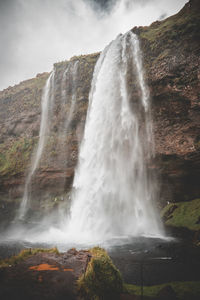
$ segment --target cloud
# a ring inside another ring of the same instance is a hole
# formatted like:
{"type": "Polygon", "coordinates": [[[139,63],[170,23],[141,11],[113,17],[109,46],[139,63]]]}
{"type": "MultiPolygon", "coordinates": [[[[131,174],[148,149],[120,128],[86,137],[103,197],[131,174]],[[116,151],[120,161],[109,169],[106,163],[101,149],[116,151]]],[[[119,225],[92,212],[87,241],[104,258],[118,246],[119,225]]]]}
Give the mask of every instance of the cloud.
{"type": "Polygon", "coordinates": [[[177,1],[171,0],[81,0],[19,0],[0,0],[0,90],[25,79],[33,77],[38,73],[51,70],[53,63],[68,59],[74,55],[90,53],[102,50],[116,35],[127,31],[136,25],[148,25],[159,18],[163,14],[171,15],[177,12],[184,4],[188,0],[181,0],[177,1]]]}

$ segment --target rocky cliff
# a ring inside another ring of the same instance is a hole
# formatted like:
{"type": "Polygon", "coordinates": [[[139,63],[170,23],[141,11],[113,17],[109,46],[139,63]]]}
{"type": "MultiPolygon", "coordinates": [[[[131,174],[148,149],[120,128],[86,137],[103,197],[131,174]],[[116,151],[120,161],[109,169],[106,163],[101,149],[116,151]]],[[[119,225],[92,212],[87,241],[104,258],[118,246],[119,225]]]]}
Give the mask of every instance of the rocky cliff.
{"type": "Polygon", "coordinates": [[[146,70],[147,78],[151,92],[154,125],[156,154],[155,163],[160,175],[162,199],[165,201],[181,201],[190,200],[199,196],[200,154],[200,86],[200,35],[199,31],[200,27],[200,4],[198,0],[190,0],[179,13],[161,22],[157,21],[148,27],[133,28],[133,31],[137,33],[140,37],[144,56],[144,63],[146,70]]]}
{"type": "MultiPolygon", "coordinates": [[[[154,22],[150,27],[136,27],[131,30],[138,34],[143,52],[143,59],[146,72],[146,79],[150,87],[152,102],[152,112],[154,123],[155,147],[155,159],[150,167],[157,170],[161,191],[159,206],[163,206],[167,202],[191,200],[200,195],[199,177],[200,173],[200,86],[199,82],[200,76],[200,6],[198,0],[190,0],[179,13],[162,21],[154,22]]],[[[53,211],[59,202],[70,201],[68,193],[73,180],[74,170],[77,163],[77,155],[84,128],[88,104],[88,98],[93,71],[99,54],[74,57],[69,61],[55,64],[55,85],[54,104],[50,127],[51,131],[39,166],[32,183],[32,209],[36,211],[43,207],[53,211]],[[77,74],[75,79],[76,89],[76,103],[66,134],[60,134],[64,118],[71,107],[74,95],[72,77],[66,70],[73,67],[77,63],[77,74]],[[63,102],[63,92],[67,100],[63,102]]],[[[38,74],[36,78],[28,80],[0,92],[0,220],[12,218],[12,213],[19,204],[23,194],[24,184],[31,162],[31,157],[38,140],[41,112],[41,103],[42,91],[49,74],[38,74]]],[[[129,84],[133,84],[131,78],[129,84]]]]}
{"type": "MultiPolygon", "coordinates": [[[[48,140],[44,149],[39,166],[32,179],[31,194],[32,201],[31,204],[32,212],[44,209],[53,210],[59,206],[59,202],[69,201],[68,196],[74,173],[74,169],[77,163],[78,146],[82,137],[86,117],[88,102],[88,97],[94,66],[99,55],[99,53],[85,56],[74,57],[69,61],[54,64],[54,89],[53,104],[50,119],[48,140]],[[75,105],[70,122],[66,128],[66,122],[73,100],[75,100],[75,105]],[[72,71],[75,64],[77,64],[78,71],[74,82],[72,71]],[[77,86],[75,92],[73,86],[77,86]]],[[[12,219],[15,210],[19,205],[23,196],[25,181],[29,172],[33,155],[36,149],[39,137],[39,133],[41,117],[41,107],[42,91],[49,74],[45,73],[43,74],[38,74],[36,78],[28,80],[0,92],[0,134],[1,138],[0,147],[0,212],[1,220],[9,218],[12,219]]]]}

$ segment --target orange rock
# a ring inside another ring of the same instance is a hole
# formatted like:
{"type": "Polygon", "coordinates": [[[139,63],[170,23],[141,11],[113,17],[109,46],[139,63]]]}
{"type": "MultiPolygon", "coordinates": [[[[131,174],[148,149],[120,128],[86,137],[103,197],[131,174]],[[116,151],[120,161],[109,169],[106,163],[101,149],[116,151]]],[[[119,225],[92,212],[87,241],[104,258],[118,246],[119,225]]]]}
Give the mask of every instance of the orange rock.
{"type": "Polygon", "coordinates": [[[50,271],[48,270],[52,271],[59,270],[59,268],[52,265],[46,264],[39,264],[41,265],[33,266],[29,267],[30,270],[41,271],[50,271]]]}

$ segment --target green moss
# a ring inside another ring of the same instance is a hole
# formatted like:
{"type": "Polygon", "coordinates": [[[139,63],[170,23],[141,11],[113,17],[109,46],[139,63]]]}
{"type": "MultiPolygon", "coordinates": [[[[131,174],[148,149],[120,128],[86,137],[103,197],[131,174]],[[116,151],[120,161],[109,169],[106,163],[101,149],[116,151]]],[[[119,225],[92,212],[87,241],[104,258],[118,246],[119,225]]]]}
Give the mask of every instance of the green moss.
{"type": "Polygon", "coordinates": [[[158,41],[161,37],[165,36],[165,40],[176,40],[176,39],[180,40],[180,36],[184,36],[184,35],[189,33],[193,35],[198,34],[198,30],[197,29],[200,24],[200,20],[198,11],[194,10],[189,13],[185,10],[182,10],[177,14],[168,18],[163,21],[159,21],[155,22],[150,26],[148,27],[144,27],[141,33],[141,37],[147,39],[152,42],[154,42],[158,41]]]}
{"type": "MultiPolygon", "coordinates": [[[[194,53],[199,53],[199,40],[200,36],[199,29],[200,25],[199,8],[195,7],[187,7],[190,5],[186,4],[186,6],[177,14],[166,19],[162,21],[157,21],[153,23],[149,26],[141,27],[135,27],[131,30],[139,35],[141,41],[141,45],[144,55],[144,64],[147,74],[153,68],[157,68],[159,62],[166,62],[160,66],[162,67],[167,66],[168,60],[173,63],[173,58],[176,57],[177,53],[181,53],[183,55],[193,52],[194,53]]],[[[176,71],[179,72],[179,76],[177,75],[180,81],[175,84],[190,84],[188,83],[197,84],[197,76],[193,79],[189,76],[182,75],[180,71],[176,65],[172,63],[173,68],[177,67],[176,71]],[[185,83],[181,83],[182,80],[185,83]]]]}
{"type": "Polygon", "coordinates": [[[33,248],[27,249],[25,249],[21,251],[18,255],[14,256],[11,257],[3,260],[0,260],[0,268],[5,267],[7,267],[15,265],[21,262],[27,258],[31,256],[38,254],[36,253],[41,253],[43,252],[48,253],[52,253],[59,254],[59,252],[57,248],[55,247],[56,248],[47,249],[39,248],[31,249],[33,248]]]}
{"type": "Polygon", "coordinates": [[[29,163],[32,151],[37,141],[37,138],[29,138],[21,137],[16,140],[12,141],[10,141],[6,144],[0,144],[0,175],[3,176],[8,176],[12,175],[12,176],[17,174],[22,173],[26,170],[27,164],[29,163]]]}
{"type": "MultiPolygon", "coordinates": [[[[172,282],[159,285],[149,286],[144,286],[143,289],[143,295],[147,297],[156,297],[160,291],[162,289],[167,286],[171,286],[173,290],[174,290],[176,294],[178,299],[189,299],[188,297],[190,296],[190,300],[191,299],[195,298],[196,300],[200,295],[200,281],[188,281],[184,282],[172,282]]],[[[141,287],[139,286],[128,284],[124,284],[124,292],[133,295],[141,295],[141,287]]]]}
{"type": "Polygon", "coordinates": [[[185,227],[191,230],[200,230],[200,221],[199,223],[200,217],[200,199],[196,199],[188,202],[184,202],[172,203],[164,207],[161,213],[161,215],[164,220],[166,225],[177,227],[185,227]]]}
{"type": "Polygon", "coordinates": [[[122,279],[120,273],[113,264],[112,261],[108,255],[105,250],[98,247],[96,247],[90,250],[92,257],[88,264],[86,272],[79,278],[78,283],[78,287],[80,295],[85,299],[93,299],[97,300],[104,299],[118,299],[122,291],[123,287],[122,279]]]}

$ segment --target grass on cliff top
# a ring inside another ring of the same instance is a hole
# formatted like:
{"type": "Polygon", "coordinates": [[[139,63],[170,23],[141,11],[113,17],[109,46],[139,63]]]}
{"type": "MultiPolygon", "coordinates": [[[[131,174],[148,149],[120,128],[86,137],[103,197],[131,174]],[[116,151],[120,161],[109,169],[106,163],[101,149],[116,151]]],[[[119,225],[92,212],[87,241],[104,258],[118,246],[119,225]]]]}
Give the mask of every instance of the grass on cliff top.
{"type": "Polygon", "coordinates": [[[184,7],[180,12],[162,21],[157,21],[153,23],[148,27],[141,27],[141,37],[148,40],[152,43],[151,46],[152,50],[156,46],[157,42],[163,37],[168,44],[172,41],[177,40],[178,43],[182,43],[184,37],[189,38],[193,36],[199,37],[200,15],[198,9],[193,8],[188,11],[188,7],[184,7]]]}
{"type": "Polygon", "coordinates": [[[56,248],[47,249],[39,248],[31,249],[33,248],[27,249],[22,250],[19,254],[3,260],[0,260],[0,268],[5,267],[7,267],[15,265],[22,262],[24,260],[29,257],[37,254],[38,253],[52,253],[59,254],[59,252],[57,248],[55,247],[56,248]]]}
{"type": "Polygon", "coordinates": [[[200,22],[198,15],[194,12],[190,14],[184,14],[182,15],[178,14],[168,18],[163,21],[158,21],[154,23],[150,26],[149,27],[145,27],[143,32],[142,33],[142,37],[144,37],[150,40],[154,40],[158,38],[162,35],[166,35],[166,38],[170,32],[170,36],[174,37],[178,34],[183,34],[191,32],[196,29],[196,27],[200,22]]]}
{"type": "Polygon", "coordinates": [[[38,74],[37,75],[35,78],[30,78],[32,79],[25,80],[11,87],[11,86],[7,88],[2,91],[0,91],[0,98],[2,98],[8,96],[14,95],[21,92],[21,91],[25,90],[29,93],[33,90],[39,90],[43,89],[44,86],[49,75],[49,73],[45,72],[44,73],[38,74]]]}
{"type": "Polygon", "coordinates": [[[96,247],[90,250],[92,257],[90,261],[87,266],[86,272],[78,279],[78,289],[81,297],[88,300],[95,299],[95,300],[106,299],[110,300],[113,299],[118,299],[123,290],[123,284],[120,272],[114,265],[105,250],[98,247],[96,247]]]}
{"type": "MultiPolygon", "coordinates": [[[[184,282],[172,282],[159,285],[149,286],[144,286],[143,289],[143,295],[147,297],[156,297],[161,290],[166,287],[169,286],[173,289],[176,294],[177,298],[182,300],[187,299],[185,300],[192,299],[198,299],[199,296],[200,298],[200,281],[186,281],[184,282]]],[[[124,284],[124,292],[133,295],[141,296],[141,287],[139,286],[128,284],[124,284]]]]}
{"type": "Polygon", "coordinates": [[[57,69],[62,68],[67,66],[69,62],[78,61],[76,60],[81,61],[85,60],[85,61],[90,63],[91,62],[95,61],[96,62],[98,55],[99,57],[100,52],[96,52],[98,53],[87,54],[89,55],[84,55],[74,56],[70,58],[70,60],[61,61],[61,62],[54,63],[54,67],[57,69]]]}
{"type": "Polygon", "coordinates": [[[164,220],[166,225],[172,226],[175,227],[183,227],[187,228],[191,230],[200,230],[200,199],[195,199],[195,200],[187,202],[181,202],[168,204],[168,205],[164,207],[161,213],[161,216],[164,220]]]}

